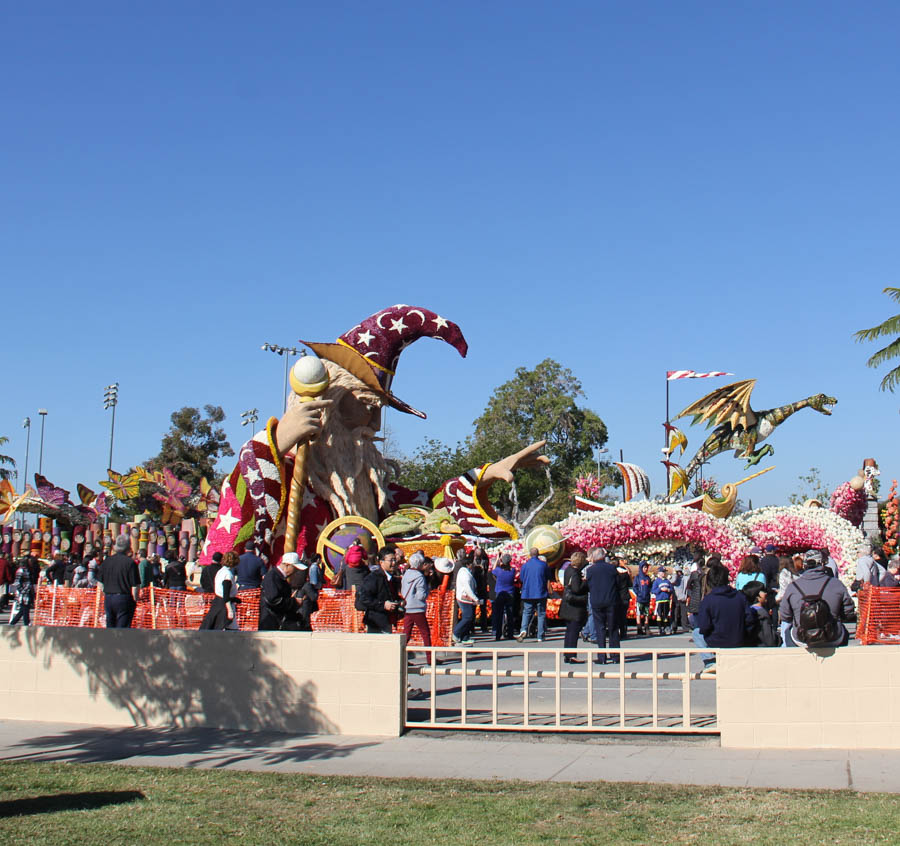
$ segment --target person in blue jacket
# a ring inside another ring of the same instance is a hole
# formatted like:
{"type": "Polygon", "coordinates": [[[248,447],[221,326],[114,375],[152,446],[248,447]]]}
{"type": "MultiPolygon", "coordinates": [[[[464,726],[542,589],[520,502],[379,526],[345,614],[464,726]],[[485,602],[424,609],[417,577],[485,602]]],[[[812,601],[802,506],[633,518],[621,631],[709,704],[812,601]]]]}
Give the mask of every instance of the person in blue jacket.
{"type": "MultiPolygon", "coordinates": [[[[755,628],[756,618],[743,592],[737,590],[730,585],[728,571],[722,564],[712,564],[708,569],[707,580],[710,591],[701,602],[697,617],[697,625],[708,647],[729,648],[744,646],[746,634],[755,628]]],[[[704,662],[708,671],[714,669],[714,658],[705,658],[704,662]]]]}
{"type": "Polygon", "coordinates": [[[531,548],[529,552],[531,557],[523,565],[518,575],[521,583],[522,615],[521,631],[515,639],[520,642],[525,639],[532,616],[537,614],[537,639],[540,643],[545,640],[546,607],[548,592],[548,570],[546,562],[538,556],[538,548],[531,548]]]}
{"type": "Polygon", "coordinates": [[[655,599],[655,616],[660,628],[660,635],[664,634],[670,620],[674,591],[673,584],[669,581],[665,567],[660,566],[651,587],[651,592],[655,599]]]}
{"type": "Polygon", "coordinates": [[[638,565],[638,570],[631,587],[635,595],[637,635],[649,634],[649,610],[651,594],[651,580],[647,572],[648,563],[641,561],[638,565]]]}

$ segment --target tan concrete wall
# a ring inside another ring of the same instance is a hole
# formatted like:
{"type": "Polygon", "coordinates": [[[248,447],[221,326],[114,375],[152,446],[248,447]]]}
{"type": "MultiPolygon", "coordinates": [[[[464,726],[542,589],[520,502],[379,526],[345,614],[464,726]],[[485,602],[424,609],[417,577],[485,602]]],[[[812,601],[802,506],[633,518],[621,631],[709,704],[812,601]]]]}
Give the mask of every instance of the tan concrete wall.
{"type": "Polygon", "coordinates": [[[206,726],[233,729],[269,729],[288,732],[396,736],[402,732],[405,676],[403,636],[318,633],[244,633],[89,629],[54,627],[3,627],[0,643],[0,713],[4,718],[127,726],[206,726]]]}
{"type": "Polygon", "coordinates": [[[900,646],[869,646],[809,651],[802,648],[743,649],[723,650],[717,654],[717,707],[722,747],[817,749],[821,748],[855,748],[900,749],[900,646]]]}

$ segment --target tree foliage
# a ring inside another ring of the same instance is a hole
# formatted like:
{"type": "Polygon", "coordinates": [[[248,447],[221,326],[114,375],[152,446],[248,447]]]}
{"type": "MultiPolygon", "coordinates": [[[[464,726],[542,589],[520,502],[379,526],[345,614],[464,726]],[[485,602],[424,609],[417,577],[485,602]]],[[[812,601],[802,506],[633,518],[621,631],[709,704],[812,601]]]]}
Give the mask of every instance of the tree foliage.
{"type": "Polygon", "coordinates": [[[224,430],[220,425],[225,419],[225,413],[220,406],[206,405],[204,409],[205,417],[196,407],[184,407],[172,413],[170,430],[162,437],[160,453],[143,464],[149,470],[160,470],[167,466],[178,478],[196,488],[204,476],[216,487],[221,481],[221,474],[217,473],[215,465],[219,459],[235,455],[224,430]]]}
{"type": "MultiPolygon", "coordinates": [[[[8,480],[11,476],[16,464],[15,460],[10,456],[4,454],[0,454],[0,480],[8,480]]],[[[9,442],[8,438],[4,436],[0,436],[0,446],[2,446],[9,442]]]]}
{"type": "MultiPolygon", "coordinates": [[[[858,342],[872,341],[889,336],[892,340],[887,345],[872,355],[867,362],[868,367],[877,368],[882,364],[893,359],[900,358],[900,313],[887,319],[877,326],[856,332],[855,337],[858,342]]],[[[890,370],[882,379],[880,387],[882,391],[889,391],[893,392],[900,382],[900,364],[890,370]]],[[[900,288],[887,287],[882,290],[895,302],[900,302],[900,288]]]]}
{"type": "Polygon", "coordinates": [[[820,501],[824,507],[828,507],[830,500],[830,493],[826,484],[822,479],[819,468],[811,467],[809,473],[798,477],[798,481],[801,486],[801,491],[789,494],[789,502],[794,505],[801,505],[809,499],[815,499],[820,501]]]}
{"type": "MultiPolygon", "coordinates": [[[[554,490],[552,498],[535,516],[533,522],[553,521],[566,515],[571,508],[571,493],[577,474],[594,470],[593,452],[607,441],[607,427],[596,413],[578,405],[577,400],[583,396],[582,386],[571,370],[548,358],[531,370],[521,367],[516,370],[514,377],[494,390],[483,413],[475,420],[473,433],[454,447],[433,439],[427,441],[409,458],[400,461],[400,482],[410,488],[433,490],[446,480],[485,463],[495,461],[517,452],[535,441],[547,440],[544,452],[550,459],[550,476],[554,490]]],[[[516,486],[520,510],[527,513],[546,496],[549,490],[546,474],[540,470],[521,470],[516,473],[516,486]]],[[[491,490],[490,499],[501,514],[508,519],[513,515],[512,487],[504,483],[496,483],[491,490]]],[[[616,483],[614,471],[609,481],[616,483]]]]}

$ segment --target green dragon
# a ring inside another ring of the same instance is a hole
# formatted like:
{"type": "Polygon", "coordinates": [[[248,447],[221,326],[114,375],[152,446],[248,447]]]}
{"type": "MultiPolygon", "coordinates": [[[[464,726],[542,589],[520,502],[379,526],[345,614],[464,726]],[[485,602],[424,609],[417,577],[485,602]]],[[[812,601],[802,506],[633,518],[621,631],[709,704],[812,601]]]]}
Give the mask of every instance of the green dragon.
{"type": "Polygon", "coordinates": [[[730,384],[708,394],[683,410],[677,417],[693,416],[693,423],[705,422],[707,426],[717,426],[690,461],[684,471],[686,482],[690,480],[702,464],[714,456],[731,449],[735,450],[735,457],[747,459],[747,468],[756,465],[763,457],[774,455],[774,449],[770,443],[758,448],[757,444],[767,439],[777,427],[797,411],[809,407],[825,415],[831,415],[830,407],[837,404],[837,400],[822,393],[773,409],[755,412],[750,407],[749,402],[756,380],[752,379],[730,384]]]}

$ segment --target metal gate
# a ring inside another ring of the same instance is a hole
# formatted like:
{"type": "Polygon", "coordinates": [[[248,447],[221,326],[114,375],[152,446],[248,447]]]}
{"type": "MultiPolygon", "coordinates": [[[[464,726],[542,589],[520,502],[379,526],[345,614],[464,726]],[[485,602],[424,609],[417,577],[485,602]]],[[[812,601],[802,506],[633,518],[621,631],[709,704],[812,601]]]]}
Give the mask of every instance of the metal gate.
{"type": "Polygon", "coordinates": [[[632,732],[686,734],[717,734],[714,670],[705,669],[700,655],[715,655],[716,649],[623,647],[608,650],[518,647],[407,647],[408,673],[407,728],[587,732],[632,732]],[[564,656],[573,654],[584,663],[565,663],[564,656]],[[417,662],[415,656],[424,654],[424,662],[417,662]],[[422,689],[421,698],[417,698],[416,688],[422,689]],[[608,656],[606,663],[594,663],[608,656]]]}

